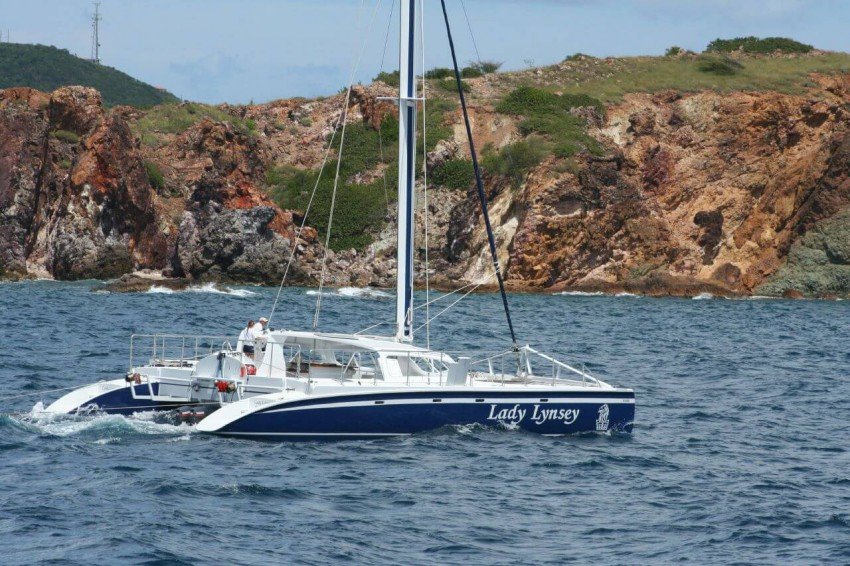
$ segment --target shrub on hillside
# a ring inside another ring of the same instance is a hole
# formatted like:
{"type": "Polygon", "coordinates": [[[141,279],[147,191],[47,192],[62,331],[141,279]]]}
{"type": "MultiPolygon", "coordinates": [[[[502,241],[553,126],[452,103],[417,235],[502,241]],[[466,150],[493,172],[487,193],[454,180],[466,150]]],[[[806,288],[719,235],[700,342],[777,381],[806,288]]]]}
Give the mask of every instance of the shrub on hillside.
{"type": "Polygon", "coordinates": [[[53,137],[61,141],[74,144],[79,143],[80,137],[76,133],[69,131],[60,129],[53,132],[53,137]]]}
{"type": "Polygon", "coordinates": [[[514,188],[520,187],[529,170],[539,164],[545,157],[548,151],[544,141],[537,137],[533,137],[505,146],[496,152],[491,148],[484,148],[482,164],[483,168],[490,173],[508,178],[514,188]]]}
{"type": "Polygon", "coordinates": [[[598,142],[587,133],[586,119],[571,112],[574,108],[591,107],[601,113],[604,109],[601,101],[584,94],[559,94],[529,86],[523,86],[514,90],[499,102],[496,108],[499,112],[524,117],[518,124],[519,131],[527,140],[508,146],[497,152],[490,151],[485,160],[485,166],[491,173],[509,176],[514,186],[518,186],[529,169],[538,164],[547,154],[567,159],[584,149],[598,155],[603,151],[598,142]]]}
{"type": "MultiPolygon", "coordinates": [[[[457,84],[456,79],[452,78],[448,78],[436,81],[439,88],[447,92],[453,93],[457,92],[457,84]]],[[[461,80],[461,87],[464,93],[468,93],[471,92],[471,88],[468,82],[461,80]]]]}
{"type": "Polygon", "coordinates": [[[158,192],[161,192],[165,186],[165,181],[163,173],[160,167],[155,163],[147,160],[142,163],[147,174],[150,185],[158,192]]]}
{"type": "Polygon", "coordinates": [[[740,50],[745,53],[754,54],[769,54],[777,52],[786,53],[807,53],[813,50],[813,46],[796,41],[789,38],[775,37],[761,38],[750,36],[748,37],[740,37],[732,39],[717,39],[711,42],[706,48],[706,52],[727,53],[740,50]]]}
{"type": "Polygon", "coordinates": [[[394,87],[398,87],[400,84],[400,74],[398,70],[390,72],[381,72],[372,80],[383,82],[389,86],[394,87]]]}
{"type": "Polygon", "coordinates": [[[668,57],[674,57],[680,55],[683,51],[682,47],[676,46],[670,46],[665,52],[665,56],[668,57]]]}
{"type": "Polygon", "coordinates": [[[465,159],[450,159],[430,171],[429,179],[433,184],[456,190],[461,190],[466,189],[471,185],[474,174],[473,168],[471,160],[465,159]]]}
{"type": "Polygon", "coordinates": [[[447,68],[438,67],[430,70],[425,73],[425,79],[444,79],[448,77],[453,77],[454,73],[453,69],[447,68]]]}
{"type": "Polygon", "coordinates": [[[722,76],[729,76],[735,74],[744,68],[742,64],[726,56],[702,55],[697,58],[697,67],[699,71],[706,73],[722,76]]]}
{"type": "Polygon", "coordinates": [[[482,74],[487,74],[494,73],[500,69],[503,64],[504,63],[490,60],[481,60],[483,61],[471,62],[469,63],[469,67],[478,71],[482,74]]]}

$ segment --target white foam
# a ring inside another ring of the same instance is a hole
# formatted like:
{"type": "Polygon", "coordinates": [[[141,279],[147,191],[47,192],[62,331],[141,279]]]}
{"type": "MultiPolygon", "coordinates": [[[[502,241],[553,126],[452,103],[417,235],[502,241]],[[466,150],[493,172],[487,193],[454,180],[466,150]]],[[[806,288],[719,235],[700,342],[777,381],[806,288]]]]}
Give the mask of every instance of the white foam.
{"type": "Polygon", "coordinates": [[[16,419],[21,424],[39,433],[62,437],[69,437],[88,432],[94,434],[103,433],[103,437],[95,441],[100,444],[107,444],[120,441],[124,433],[131,433],[151,435],[185,435],[190,433],[195,429],[184,423],[177,425],[153,421],[157,413],[153,412],[137,413],[129,417],[117,415],[100,415],[92,417],[46,413],[40,411],[39,403],[33,409],[30,414],[16,419]]]}
{"type": "Polygon", "coordinates": [[[692,298],[694,300],[706,300],[713,299],[714,295],[710,293],[706,292],[702,292],[704,293],[700,293],[692,298]]]}
{"type": "MultiPolygon", "coordinates": [[[[324,295],[351,298],[391,298],[392,295],[384,291],[368,287],[340,287],[342,288],[327,291],[324,295]]],[[[317,290],[308,290],[305,295],[313,296],[317,296],[320,292],[317,290]]]]}
{"type": "Polygon", "coordinates": [[[152,285],[145,293],[152,294],[171,294],[175,293],[175,290],[162,286],[152,285]]]}
{"type": "MultiPolygon", "coordinates": [[[[202,285],[196,285],[190,286],[185,289],[186,292],[201,293],[206,293],[224,295],[238,297],[248,297],[257,295],[259,293],[245,289],[234,289],[226,287],[219,288],[215,283],[207,283],[202,285]]],[[[173,294],[178,291],[165,287],[156,285],[152,285],[145,293],[156,294],[173,294]]]]}
{"type": "Polygon", "coordinates": [[[208,293],[226,295],[238,297],[248,297],[257,295],[257,293],[246,289],[233,289],[226,287],[218,288],[215,283],[207,283],[200,286],[189,286],[186,291],[198,293],[208,293]]]}
{"type": "Polygon", "coordinates": [[[563,291],[561,292],[553,293],[553,295],[560,296],[604,296],[604,293],[600,291],[591,292],[585,291],[563,291]]]}
{"type": "Polygon", "coordinates": [[[640,298],[640,295],[632,293],[626,292],[620,292],[615,295],[615,297],[626,298],[640,298]]]}

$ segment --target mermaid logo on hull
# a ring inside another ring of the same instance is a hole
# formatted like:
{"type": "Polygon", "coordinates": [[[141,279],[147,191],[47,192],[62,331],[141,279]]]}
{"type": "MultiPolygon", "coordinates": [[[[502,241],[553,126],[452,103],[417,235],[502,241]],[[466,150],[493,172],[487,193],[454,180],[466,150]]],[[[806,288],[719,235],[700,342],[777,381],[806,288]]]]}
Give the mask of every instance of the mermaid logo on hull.
{"type": "Polygon", "coordinates": [[[607,431],[609,427],[609,408],[607,404],[603,404],[598,411],[598,415],[596,421],[596,431],[607,431]]]}
{"type": "Polygon", "coordinates": [[[519,404],[504,408],[499,408],[498,404],[491,404],[491,408],[487,420],[491,420],[510,425],[516,425],[523,421],[527,417],[538,426],[550,421],[560,421],[566,425],[570,425],[576,421],[580,413],[580,409],[546,408],[542,408],[536,403],[530,413],[519,404]]]}

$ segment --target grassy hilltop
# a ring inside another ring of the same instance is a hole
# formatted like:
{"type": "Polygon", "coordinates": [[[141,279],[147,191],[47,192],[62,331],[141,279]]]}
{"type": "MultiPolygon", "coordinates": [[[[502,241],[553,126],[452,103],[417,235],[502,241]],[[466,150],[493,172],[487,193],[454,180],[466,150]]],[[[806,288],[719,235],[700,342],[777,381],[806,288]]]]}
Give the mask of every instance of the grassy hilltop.
{"type": "Polygon", "coordinates": [[[66,50],[50,46],[7,43],[0,43],[0,88],[17,87],[29,87],[48,92],[63,86],[78,85],[92,87],[100,91],[105,104],[109,106],[124,104],[143,108],[178,100],[170,93],[147,84],[111,67],[96,64],[72,55],[66,50]]]}

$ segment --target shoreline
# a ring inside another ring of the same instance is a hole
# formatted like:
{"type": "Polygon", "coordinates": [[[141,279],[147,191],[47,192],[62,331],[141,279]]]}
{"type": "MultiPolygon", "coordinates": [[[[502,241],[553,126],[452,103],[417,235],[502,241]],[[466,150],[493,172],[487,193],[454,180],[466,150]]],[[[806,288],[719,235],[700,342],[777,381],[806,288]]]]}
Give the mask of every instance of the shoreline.
{"type": "MultiPolygon", "coordinates": [[[[708,299],[722,298],[736,300],[814,300],[837,301],[850,300],[850,295],[831,294],[807,295],[798,291],[788,291],[780,295],[736,292],[724,287],[697,281],[668,278],[662,283],[656,278],[623,283],[599,281],[585,282],[575,285],[561,285],[549,287],[534,287],[507,283],[507,293],[514,294],[589,297],[614,297],[708,299]]],[[[87,279],[69,280],[41,277],[0,278],[0,283],[19,283],[48,281],[62,283],[92,282],[91,292],[110,293],[169,293],[185,291],[203,291],[226,294],[232,287],[278,288],[274,284],[228,280],[215,280],[166,277],[157,272],[135,272],[116,279],[87,279]]],[[[395,287],[342,285],[344,286],[326,286],[326,289],[343,290],[358,290],[374,296],[391,296],[395,287]]],[[[430,284],[431,292],[450,292],[469,286],[468,281],[452,285],[443,279],[430,284]]],[[[497,293],[499,288],[494,284],[480,285],[470,292],[474,294],[497,293]]],[[[309,290],[319,289],[317,285],[298,283],[284,286],[309,290]]],[[[420,282],[414,286],[416,291],[425,291],[425,285],[420,282]]]]}

